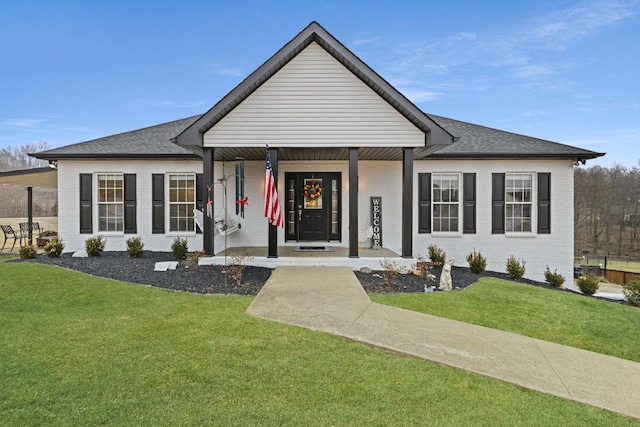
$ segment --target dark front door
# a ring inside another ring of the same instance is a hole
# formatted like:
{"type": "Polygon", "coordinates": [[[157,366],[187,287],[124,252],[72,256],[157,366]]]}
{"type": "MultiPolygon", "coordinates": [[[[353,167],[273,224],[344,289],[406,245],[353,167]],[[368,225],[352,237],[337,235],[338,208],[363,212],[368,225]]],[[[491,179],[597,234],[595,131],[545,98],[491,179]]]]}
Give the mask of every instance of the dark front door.
{"type": "Polygon", "coordinates": [[[340,173],[285,173],[287,196],[287,217],[286,232],[287,240],[302,241],[323,241],[340,240],[340,173]]]}

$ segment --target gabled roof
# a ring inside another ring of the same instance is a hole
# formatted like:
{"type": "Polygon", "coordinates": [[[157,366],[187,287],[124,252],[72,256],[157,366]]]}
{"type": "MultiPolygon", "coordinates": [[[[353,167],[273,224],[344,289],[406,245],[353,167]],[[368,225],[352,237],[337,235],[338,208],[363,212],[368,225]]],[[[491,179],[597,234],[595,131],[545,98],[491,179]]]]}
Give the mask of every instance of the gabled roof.
{"type": "Polygon", "coordinates": [[[33,154],[36,158],[48,160],[75,159],[160,159],[166,158],[177,159],[200,159],[194,153],[173,143],[172,139],[201,116],[194,116],[187,118],[101,138],[52,149],[33,154]]]}
{"type": "Polygon", "coordinates": [[[426,134],[427,146],[442,146],[450,144],[454,141],[454,137],[436,123],[380,76],[316,22],[314,21],[283,47],[188,128],[174,139],[177,144],[186,147],[192,147],[197,153],[202,145],[202,135],[211,128],[303,50],[314,41],[319,45],[407,119],[426,134]]]}

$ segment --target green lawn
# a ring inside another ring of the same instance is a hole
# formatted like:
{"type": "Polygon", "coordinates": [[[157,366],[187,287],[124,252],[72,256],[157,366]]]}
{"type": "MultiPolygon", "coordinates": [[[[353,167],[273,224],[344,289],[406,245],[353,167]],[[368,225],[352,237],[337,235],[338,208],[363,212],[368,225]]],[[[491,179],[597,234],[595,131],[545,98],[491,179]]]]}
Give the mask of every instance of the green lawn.
{"type": "MultiPolygon", "coordinates": [[[[570,425],[638,425],[638,421],[587,406],[421,360],[396,356],[336,337],[250,317],[244,313],[252,297],[192,295],[102,279],[44,265],[0,262],[0,425],[123,425],[222,425],[289,425],[293,426],[366,425],[505,425],[565,426],[570,425]]],[[[452,297],[464,295],[467,291],[451,293],[452,297]]],[[[376,297],[381,302],[394,296],[376,297]]]]}
{"type": "MultiPolygon", "coordinates": [[[[640,273],[640,262],[632,260],[621,260],[611,259],[610,256],[607,260],[607,268],[614,270],[631,272],[636,273],[640,273]]],[[[600,265],[604,268],[604,257],[596,258],[597,257],[592,257],[587,259],[577,259],[575,263],[578,265],[600,265]]]]}
{"type": "Polygon", "coordinates": [[[482,278],[479,282],[459,292],[419,294],[371,295],[373,301],[411,310],[502,330],[574,347],[640,362],[640,308],[613,303],[569,293],[550,290],[493,278],[482,278]]]}

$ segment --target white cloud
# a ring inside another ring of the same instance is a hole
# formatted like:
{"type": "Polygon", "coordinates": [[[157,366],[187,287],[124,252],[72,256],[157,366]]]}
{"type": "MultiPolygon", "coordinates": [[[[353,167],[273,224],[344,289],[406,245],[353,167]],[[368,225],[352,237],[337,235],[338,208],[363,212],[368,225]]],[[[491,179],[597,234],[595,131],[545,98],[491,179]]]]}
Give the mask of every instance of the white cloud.
{"type": "Polygon", "coordinates": [[[565,49],[571,44],[580,39],[590,35],[605,27],[636,14],[638,1],[634,0],[629,1],[617,0],[591,0],[580,2],[570,7],[554,11],[537,17],[533,19],[530,28],[524,34],[548,43],[549,47],[555,49],[565,49]]]}
{"type": "Polygon", "coordinates": [[[547,76],[554,73],[550,67],[542,65],[525,65],[527,66],[516,67],[514,70],[517,77],[525,79],[536,79],[547,76]]]}
{"type": "Polygon", "coordinates": [[[225,66],[225,65],[215,63],[207,65],[207,72],[210,74],[214,74],[226,76],[237,77],[245,77],[246,75],[245,71],[237,68],[225,66]]]}
{"type": "Polygon", "coordinates": [[[200,106],[207,105],[207,101],[179,101],[156,99],[149,99],[139,98],[128,102],[129,105],[159,107],[186,108],[198,107],[200,106]]]}
{"type": "Polygon", "coordinates": [[[0,128],[35,128],[39,126],[44,121],[40,119],[5,119],[0,122],[0,128]]]}

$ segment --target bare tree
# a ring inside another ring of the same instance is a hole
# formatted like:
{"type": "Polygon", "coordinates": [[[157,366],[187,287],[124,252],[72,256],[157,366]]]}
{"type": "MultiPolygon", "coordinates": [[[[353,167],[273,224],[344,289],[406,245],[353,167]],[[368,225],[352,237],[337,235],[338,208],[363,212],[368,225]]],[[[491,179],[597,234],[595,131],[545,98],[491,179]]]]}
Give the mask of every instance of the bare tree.
{"type": "Polygon", "coordinates": [[[640,249],[640,168],[635,167],[630,169],[620,165],[614,164],[610,169],[597,166],[585,169],[576,168],[574,176],[574,220],[575,248],[576,252],[588,252],[624,255],[640,249]]]}
{"type": "Polygon", "coordinates": [[[41,142],[30,144],[25,144],[18,148],[11,147],[7,147],[0,149],[0,172],[13,170],[26,169],[46,166],[47,162],[29,156],[29,153],[33,153],[46,150],[50,148],[46,141],[39,141],[41,142]]]}

